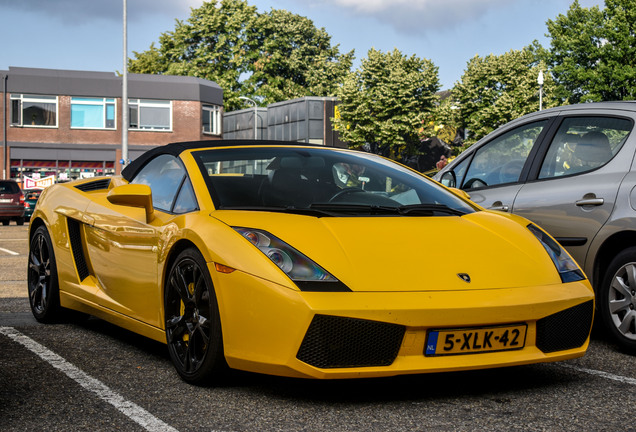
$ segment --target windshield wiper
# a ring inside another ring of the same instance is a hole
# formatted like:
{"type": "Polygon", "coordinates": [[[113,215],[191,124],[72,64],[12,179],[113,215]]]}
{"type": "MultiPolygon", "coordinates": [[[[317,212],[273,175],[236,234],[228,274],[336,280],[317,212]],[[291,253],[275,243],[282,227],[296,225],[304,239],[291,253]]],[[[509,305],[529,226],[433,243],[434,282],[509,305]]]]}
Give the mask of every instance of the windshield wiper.
{"type": "Polygon", "coordinates": [[[360,214],[370,214],[374,215],[383,214],[399,214],[397,208],[398,207],[386,206],[382,206],[366,204],[335,203],[314,203],[310,205],[310,209],[324,211],[357,215],[360,214]]]}
{"type": "Polygon", "coordinates": [[[442,204],[419,204],[396,206],[385,206],[365,204],[337,203],[314,203],[307,207],[301,207],[287,206],[283,207],[267,206],[221,206],[218,210],[236,210],[253,211],[274,212],[295,214],[319,217],[331,217],[342,216],[343,214],[352,215],[388,215],[411,216],[434,216],[442,214],[460,216],[467,213],[460,210],[454,209],[442,204]]]}
{"type": "Polygon", "coordinates": [[[319,209],[314,209],[313,207],[309,207],[300,208],[292,206],[279,207],[271,206],[221,206],[218,210],[232,210],[255,211],[287,213],[319,217],[331,217],[338,216],[338,214],[327,210],[319,209]]]}
{"type": "Polygon", "coordinates": [[[442,204],[419,204],[396,206],[384,206],[364,204],[334,203],[315,203],[310,205],[310,209],[333,212],[352,214],[368,214],[375,215],[390,214],[406,216],[433,216],[442,214],[461,216],[467,213],[460,210],[454,209],[442,204]]]}
{"type": "Polygon", "coordinates": [[[428,215],[431,213],[442,213],[451,215],[462,216],[466,214],[467,212],[449,207],[443,204],[415,204],[411,205],[402,205],[397,208],[399,213],[403,215],[417,214],[418,215],[428,215]]]}

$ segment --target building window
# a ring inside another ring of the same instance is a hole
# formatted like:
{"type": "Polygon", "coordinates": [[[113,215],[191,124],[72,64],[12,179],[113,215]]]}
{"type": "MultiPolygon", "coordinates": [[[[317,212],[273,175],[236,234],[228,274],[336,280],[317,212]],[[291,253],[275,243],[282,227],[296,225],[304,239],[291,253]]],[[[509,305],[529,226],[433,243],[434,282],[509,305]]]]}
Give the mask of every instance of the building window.
{"type": "Polygon", "coordinates": [[[10,98],[12,107],[11,122],[11,126],[38,127],[57,127],[57,118],[58,100],[57,96],[32,95],[20,94],[11,94],[10,98]]]}
{"type": "Polygon", "coordinates": [[[71,128],[104,129],[116,129],[115,118],[115,100],[112,98],[93,98],[71,97],[71,128]]]}
{"type": "Polygon", "coordinates": [[[162,131],[172,131],[172,102],[168,101],[137,99],[129,99],[129,109],[130,129],[162,131]]]}
{"type": "Polygon", "coordinates": [[[208,134],[213,134],[217,135],[221,133],[220,128],[221,115],[220,114],[220,107],[213,105],[202,105],[202,129],[203,133],[208,134]]]}

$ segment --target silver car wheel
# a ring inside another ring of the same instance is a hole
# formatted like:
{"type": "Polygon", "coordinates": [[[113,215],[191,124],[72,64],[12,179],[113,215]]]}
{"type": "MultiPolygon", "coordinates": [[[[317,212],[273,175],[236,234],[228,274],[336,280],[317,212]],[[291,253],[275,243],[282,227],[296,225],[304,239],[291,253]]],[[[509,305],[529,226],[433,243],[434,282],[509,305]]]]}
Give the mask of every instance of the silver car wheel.
{"type": "Polygon", "coordinates": [[[620,267],[613,277],[610,287],[607,293],[608,297],[607,299],[612,321],[619,332],[626,338],[636,341],[636,263],[631,262],[620,267]]]}

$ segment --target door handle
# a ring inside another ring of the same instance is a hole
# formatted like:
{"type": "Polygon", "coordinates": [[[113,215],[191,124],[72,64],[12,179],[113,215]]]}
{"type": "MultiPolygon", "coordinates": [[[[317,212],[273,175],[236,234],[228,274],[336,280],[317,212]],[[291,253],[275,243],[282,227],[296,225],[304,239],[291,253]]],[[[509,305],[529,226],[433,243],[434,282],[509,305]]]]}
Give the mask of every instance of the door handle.
{"type": "Polygon", "coordinates": [[[509,206],[508,205],[504,205],[501,201],[497,201],[493,203],[493,205],[488,209],[501,211],[506,212],[510,211],[509,210],[509,206]]]}
{"type": "Polygon", "coordinates": [[[604,204],[604,199],[602,198],[591,198],[585,199],[585,198],[575,202],[576,205],[580,207],[585,206],[599,206],[604,204]]]}

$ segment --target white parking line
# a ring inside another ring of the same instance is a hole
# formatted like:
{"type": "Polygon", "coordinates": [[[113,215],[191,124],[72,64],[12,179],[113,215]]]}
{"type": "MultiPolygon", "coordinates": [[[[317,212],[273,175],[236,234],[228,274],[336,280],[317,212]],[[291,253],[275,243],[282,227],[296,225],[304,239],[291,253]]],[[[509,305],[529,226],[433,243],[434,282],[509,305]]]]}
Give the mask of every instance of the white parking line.
{"type": "Polygon", "coordinates": [[[11,327],[0,327],[0,333],[1,333],[30,350],[55,368],[61,371],[84,388],[94,393],[101,399],[109,403],[132,420],[140,425],[148,431],[178,431],[154,416],[150,413],[139,406],[125,399],[98,380],[90,376],[52,351],[11,327]]]}
{"type": "Polygon", "coordinates": [[[602,371],[584,368],[567,364],[560,363],[558,366],[593,375],[616,381],[627,384],[636,385],[636,379],[628,377],[613,374],[602,371]]]}
{"type": "Polygon", "coordinates": [[[11,255],[15,255],[15,256],[19,255],[19,253],[3,248],[0,247],[0,251],[11,254],[11,255]]]}

